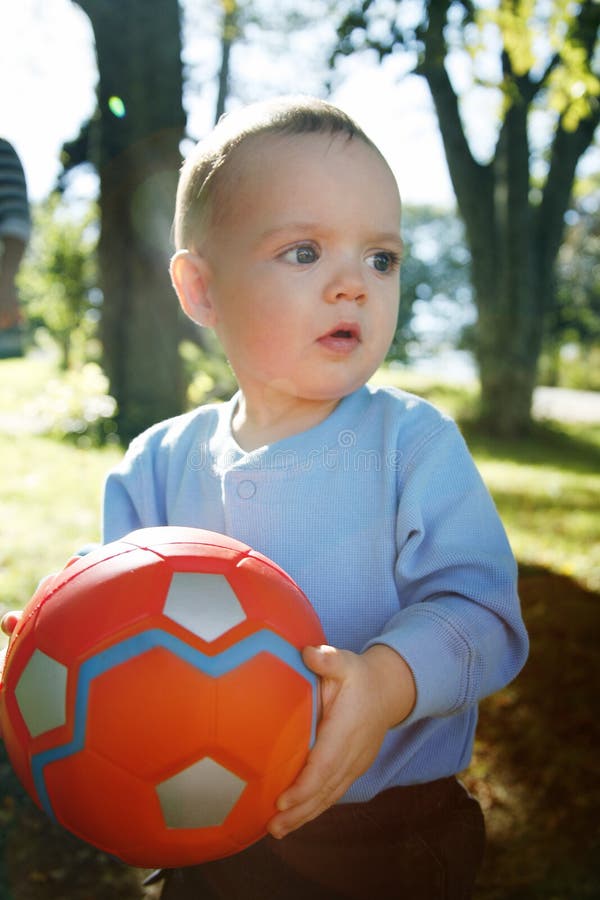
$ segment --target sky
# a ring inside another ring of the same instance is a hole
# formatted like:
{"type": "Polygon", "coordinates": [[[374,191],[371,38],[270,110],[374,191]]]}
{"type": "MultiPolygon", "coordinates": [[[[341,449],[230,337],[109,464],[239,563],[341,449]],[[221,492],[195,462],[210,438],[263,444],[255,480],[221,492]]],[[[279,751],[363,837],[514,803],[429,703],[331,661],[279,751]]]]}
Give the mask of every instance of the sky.
{"type": "MultiPolygon", "coordinates": [[[[31,200],[40,201],[51,191],[59,170],[58,156],[63,143],[76,137],[82,123],[94,112],[97,75],[91,25],[82,10],[69,0],[0,0],[0,117],[0,135],[13,143],[23,162],[31,200]]],[[[397,64],[383,67],[372,64],[346,66],[330,99],[354,116],[386,156],[398,179],[405,202],[452,206],[454,201],[440,138],[427,88],[423,80],[414,76],[400,80],[397,64]]],[[[190,88],[186,95],[189,131],[197,138],[210,126],[213,104],[212,90],[190,88]]],[[[202,72],[201,57],[205,57],[209,68],[219,46],[213,39],[211,48],[205,37],[195,42],[191,38],[185,52],[188,62],[197,62],[202,72]]],[[[283,83],[297,84],[299,72],[289,70],[283,73],[283,83]]],[[[257,72],[257,59],[251,58],[247,68],[257,72]]],[[[317,80],[309,83],[309,90],[318,91],[317,80]]],[[[81,178],[80,189],[86,192],[86,183],[81,178]]],[[[281,55],[276,63],[281,74],[281,55]]],[[[264,78],[269,79],[270,73],[265,69],[264,78]]],[[[259,60],[258,66],[270,64],[259,60]]]]}

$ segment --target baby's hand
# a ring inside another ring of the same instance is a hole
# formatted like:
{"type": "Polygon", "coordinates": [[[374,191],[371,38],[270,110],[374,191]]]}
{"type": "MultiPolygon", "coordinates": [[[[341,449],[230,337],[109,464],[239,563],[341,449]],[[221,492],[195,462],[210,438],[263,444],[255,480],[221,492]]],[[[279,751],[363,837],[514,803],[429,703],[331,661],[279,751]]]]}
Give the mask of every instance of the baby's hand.
{"type": "MultiPolygon", "coordinates": [[[[0,628],[4,634],[10,637],[12,634],[22,615],[20,611],[10,611],[5,613],[0,621],[0,628]]],[[[0,674],[2,673],[7,647],[0,649],[0,674]]]]}
{"type": "MultiPolygon", "coordinates": [[[[4,634],[10,636],[13,632],[21,616],[21,613],[17,611],[10,611],[3,616],[0,622],[0,628],[4,634]]],[[[0,649],[0,677],[3,671],[7,649],[7,647],[0,649]]],[[[1,723],[0,725],[0,739],[2,736],[1,723]]]]}
{"type": "MultiPolygon", "coordinates": [[[[0,630],[9,637],[12,635],[16,627],[22,616],[21,610],[12,610],[4,614],[0,620],[0,630]]],[[[38,591],[51,582],[55,575],[54,573],[43,578],[38,585],[38,591]]],[[[6,647],[0,650],[0,675],[2,674],[7,650],[6,647]]],[[[73,557],[67,565],[74,561],[79,557],[73,557]]]]}
{"type": "Polygon", "coordinates": [[[306,648],[303,654],[305,664],[321,678],[322,715],[315,744],[308,757],[307,763],[292,786],[282,794],[278,801],[278,811],[269,824],[269,831],[275,837],[280,838],[321,814],[341,797],[355,780],[368,769],[375,759],[388,730],[408,716],[415,702],[416,692],[411,670],[401,657],[385,645],[375,645],[361,655],[327,646],[306,648]]]}
{"type": "Polygon", "coordinates": [[[4,634],[10,636],[13,632],[21,617],[21,611],[10,611],[5,613],[0,621],[0,628],[4,634]]]}

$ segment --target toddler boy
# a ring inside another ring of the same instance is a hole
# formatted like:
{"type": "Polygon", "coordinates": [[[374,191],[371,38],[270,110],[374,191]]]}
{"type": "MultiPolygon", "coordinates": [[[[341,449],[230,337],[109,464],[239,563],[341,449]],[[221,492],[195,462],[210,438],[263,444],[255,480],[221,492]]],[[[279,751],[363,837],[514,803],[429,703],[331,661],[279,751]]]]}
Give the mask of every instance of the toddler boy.
{"type": "Polygon", "coordinates": [[[162,897],[277,898],[469,898],[483,848],[482,812],[453,776],[470,762],[479,699],[503,687],[522,667],[528,646],[515,587],[515,564],[497,514],[455,425],[424,401],[395,389],[373,389],[365,384],[384,359],[395,330],[399,300],[400,202],[396,181],[379,151],[354,122],[333,106],[308,98],[281,98],[227,115],[183,165],[177,198],[172,279],[183,309],[198,324],[216,330],[240,387],[230,402],[204,407],[154,427],[135,440],[106,485],[104,527],[107,542],[139,527],[167,524],[202,527],[232,535],[273,558],[299,583],[317,610],[330,646],[305,649],[305,663],[321,677],[323,710],[317,741],[301,774],[280,799],[266,839],[234,857],[169,874],[162,897]]]}
{"type": "Polygon", "coordinates": [[[208,405],[150,428],[132,443],[122,463],[109,476],[105,491],[104,540],[116,540],[132,529],[165,524],[194,526],[229,534],[271,557],[299,583],[320,617],[329,646],[305,648],[304,661],[321,678],[322,716],[315,745],[297,781],[281,796],[266,838],[234,857],[167,873],[162,897],[273,900],[401,897],[410,900],[470,898],[484,843],[482,811],[454,776],[470,763],[479,700],[513,679],[527,658],[527,640],[515,587],[516,567],[496,511],[454,423],[420,398],[395,390],[365,384],[384,359],[395,330],[399,299],[400,201],[394,177],[379,151],[353,121],[331,105],[308,98],[281,98],[227,115],[183,165],[177,198],[172,279],[183,309],[197,324],[216,330],[240,387],[229,403],[208,405]]]}

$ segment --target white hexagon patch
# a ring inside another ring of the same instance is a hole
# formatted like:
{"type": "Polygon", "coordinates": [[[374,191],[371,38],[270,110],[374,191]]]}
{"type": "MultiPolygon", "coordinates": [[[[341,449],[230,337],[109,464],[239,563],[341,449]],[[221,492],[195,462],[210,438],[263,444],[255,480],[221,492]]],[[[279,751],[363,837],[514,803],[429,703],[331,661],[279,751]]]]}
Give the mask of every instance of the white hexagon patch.
{"type": "Polygon", "coordinates": [[[209,757],[206,757],[156,786],[156,790],[167,829],[186,829],[218,826],[222,824],[239,799],[246,785],[245,781],[209,757]]]}
{"type": "Polygon", "coordinates": [[[212,641],[245,620],[246,616],[235,594],[225,576],[218,574],[183,572],[178,572],[173,575],[163,611],[165,615],[206,641],[212,641]]]}
{"type": "Polygon", "coordinates": [[[54,728],[64,725],[66,721],[66,694],[67,670],[65,666],[39,650],[35,650],[21,675],[15,690],[15,695],[21,714],[32,737],[36,737],[54,728]]]}

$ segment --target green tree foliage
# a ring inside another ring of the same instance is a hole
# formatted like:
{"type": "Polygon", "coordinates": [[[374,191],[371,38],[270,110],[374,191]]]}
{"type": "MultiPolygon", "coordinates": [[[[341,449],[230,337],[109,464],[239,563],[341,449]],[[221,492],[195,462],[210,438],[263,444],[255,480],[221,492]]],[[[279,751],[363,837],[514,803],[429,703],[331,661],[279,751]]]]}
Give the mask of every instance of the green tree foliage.
{"type": "Polygon", "coordinates": [[[575,212],[558,260],[558,305],[548,330],[549,340],[556,339],[561,344],[569,341],[580,344],[584,348],[590,348],[600,343],[600,213],[591,214],[575,212]]]}
{"type": "Polygon", "coordinates": [[[494,4],[464,0],[429,0],[409,4],[387,0],[363,0],[341,22],[337,54],[351,54],[359,48],[375,48],[381,59],[398,50],[410,54],[414,71],[426,79],[434,103],[449,168],[472,259],[472,281],[478,312],[475,349],[481,379],[482,419],[490,431],[514,436],[528,429],[545,322],[556,304],[555,262],[564,234],[564,216],[568,209],[578,162],[593,140],[600,117],[600,83],[591,66],[597,50],[600,4],[593,0],[548,3],[537,0],[499,0],[494,4]],[[496,134],[493,149],[486,159],[477,158],[469,139],[473,130],[464,111],[474,91],[485,92],[487,109],[495,110],[496,134]],[[537,132],[545,136],[536,142],[537,132]]]}
{"type": "Polygon", "coordinates": [[[61,369],[66,370],[74,364],[74,351],[79,353],[79,363],[86,352],[83,347],[93,335],[96,329],[99,295],[97,288],[97,267],[95,251],[98,233],[98,210],[92,203],[79,213],[65,207],[58,194],[54,194],[34,210],[32,240],[19,275],[20,293],[26,306],[28,319],[34,326],[39,324],[46,328],[59,347],[61,369]]]}
{"type": "Polygon", "coordinates": [[[564,242],[559,253],[557,265],[557,303],[547,320],[541,367],[545,383],[571,387],[600,390],[600,212],[581,208],[570,211],[569,224],[564,242]]]}
{"type": "MultiPolygon", "coordinates": [[[[401,279],[402,291],[400,318],[389,358],[404,362],[435,355],[446,349],[460,348],[474,352],[476,345],[476,325],[471,282],[471,260],[461,219],[452,211],[427,207],[405,207],[403,211],[403,233],[405,248],[401,279]]],[[[539,379],[540,384],[600,391],[600,191],[586,178],[576,184],[577,201],[566,217],[565,238],[558,254],[556,272],[557,284],[556,303],[545,320],[539,379]]]]}
{"type": "Polygon", "coordinates": [[[464,326],[472,320],[471,260],[464,234],[464,226],[459,217],[452,211],[425,206],[409,207],[403,209],[402,227],[404,250],[401,274],[401,302],[398,326],[389,357],[404,362],[416,357],[434,354],[442,348],[458,344],[464,326]],[[419,320],[425,324],[418,328],[419,320]]]}

